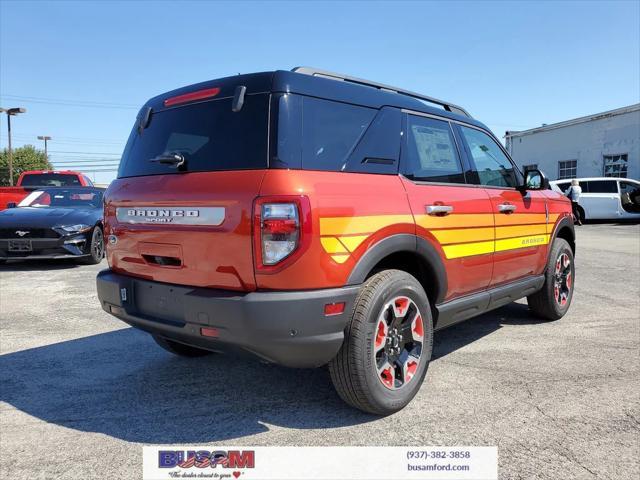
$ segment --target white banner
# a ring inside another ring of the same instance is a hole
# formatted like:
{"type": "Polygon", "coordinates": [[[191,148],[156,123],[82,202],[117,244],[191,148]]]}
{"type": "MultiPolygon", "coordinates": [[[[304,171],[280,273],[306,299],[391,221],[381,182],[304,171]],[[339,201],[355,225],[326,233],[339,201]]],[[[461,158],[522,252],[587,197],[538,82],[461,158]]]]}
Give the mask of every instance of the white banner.
{"type": "Polygon", "coordinates": [[[144,446],[143,451],[143,480],[193,479],[254,480],[401,480],[407,479],[450,480],[497,480],[497,447],[254,447],[214,446],[144,446]]]}

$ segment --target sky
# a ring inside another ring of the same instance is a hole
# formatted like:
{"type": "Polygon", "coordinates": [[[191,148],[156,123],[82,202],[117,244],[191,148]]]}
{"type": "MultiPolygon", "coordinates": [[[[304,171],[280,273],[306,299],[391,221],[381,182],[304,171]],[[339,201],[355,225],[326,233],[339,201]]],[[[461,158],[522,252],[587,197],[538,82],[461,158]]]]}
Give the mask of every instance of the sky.
{"type": "MultiPolygon", "coordinates": [[[[13,146],[29,144],[44,147],[37,135],[50,135],[49,150],[54,166],[79,168],[100,183],[114,179],[116,167],[139,107],[150,97],[181,86],[230,75],[307,65],[386,83],[459,104],[503,138],[505,130],[521,130],[626,106],[640,102],[640,1],[573,2],[454,2],[215,2],[135,1],[80,2],[14,1],[0,0],[0,107],[25,107],[28,112],[12,120],[13,146]]],[[[0,148],[7,147],[6,116],[0,117],[0,148]]]]}

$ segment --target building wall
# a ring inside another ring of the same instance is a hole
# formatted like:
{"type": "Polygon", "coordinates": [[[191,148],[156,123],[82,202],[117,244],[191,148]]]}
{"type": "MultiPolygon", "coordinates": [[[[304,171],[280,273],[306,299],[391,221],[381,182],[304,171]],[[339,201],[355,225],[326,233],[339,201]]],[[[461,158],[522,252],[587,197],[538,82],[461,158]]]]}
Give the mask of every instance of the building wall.
{"type": "Polygon", "coordinates": [[[558,178],[558,161],[577,160],[577,177],[603,177],[603,155],[628,154],[628,169],[627,178],[640,179],[640,109],[636,110],[618,115],[604,116],[580,123],[552,128],[516,136],[507,137],[507,148],[519,166],[535,164],[552,180],[558,178]]]}

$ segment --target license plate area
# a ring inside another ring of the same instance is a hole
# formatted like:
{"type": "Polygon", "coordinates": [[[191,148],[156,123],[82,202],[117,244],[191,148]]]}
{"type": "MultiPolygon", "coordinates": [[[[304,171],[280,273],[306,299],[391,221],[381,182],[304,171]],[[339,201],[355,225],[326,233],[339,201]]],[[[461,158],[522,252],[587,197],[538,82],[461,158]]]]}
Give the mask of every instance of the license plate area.
{"type": "Polygon", "coordinates": [[[136,282],[134,294],[136,308],[143,315],[163,320],[182,322],[184,321],[184,313],[183,292],[179,288],[143,282],[136,282]]]}
{"type": "Polygon", "coordinates": [[[31,240],[25,239],[18,239],[14,240],[8,240],[8,252],[28,252],[32,251],[32,244],[31,240]]]}

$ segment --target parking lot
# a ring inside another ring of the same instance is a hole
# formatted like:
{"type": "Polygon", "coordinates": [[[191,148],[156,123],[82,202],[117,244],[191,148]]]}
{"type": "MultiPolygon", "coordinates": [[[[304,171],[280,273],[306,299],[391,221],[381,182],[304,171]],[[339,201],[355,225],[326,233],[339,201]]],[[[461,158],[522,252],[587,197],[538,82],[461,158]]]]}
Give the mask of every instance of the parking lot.
{"type": "Polygon", "coordinates": [[[0,394],[0,478],[7,479],[132,479],[141,477],[142,444],[310,445],[498,445],[500,478],[637,478],[640,473],[640,272],[640,225],[602,225],[577,227],[576,293],[569,314],[557,323],[543,323],[530,316],[525,302],[515,303],[436,335],[434,358],[422,391],[403,412],[380,419],[345,407],[334,392],[326,370],[293,370],[221,356],[185,360],[173,356],[157,347],[150,337],[119,322],[100,310],[95,292],[94,275],[107,264],[90,267],[69,263],[10,263],[0,268],[0,315],[1,319],[0,394]]]}

